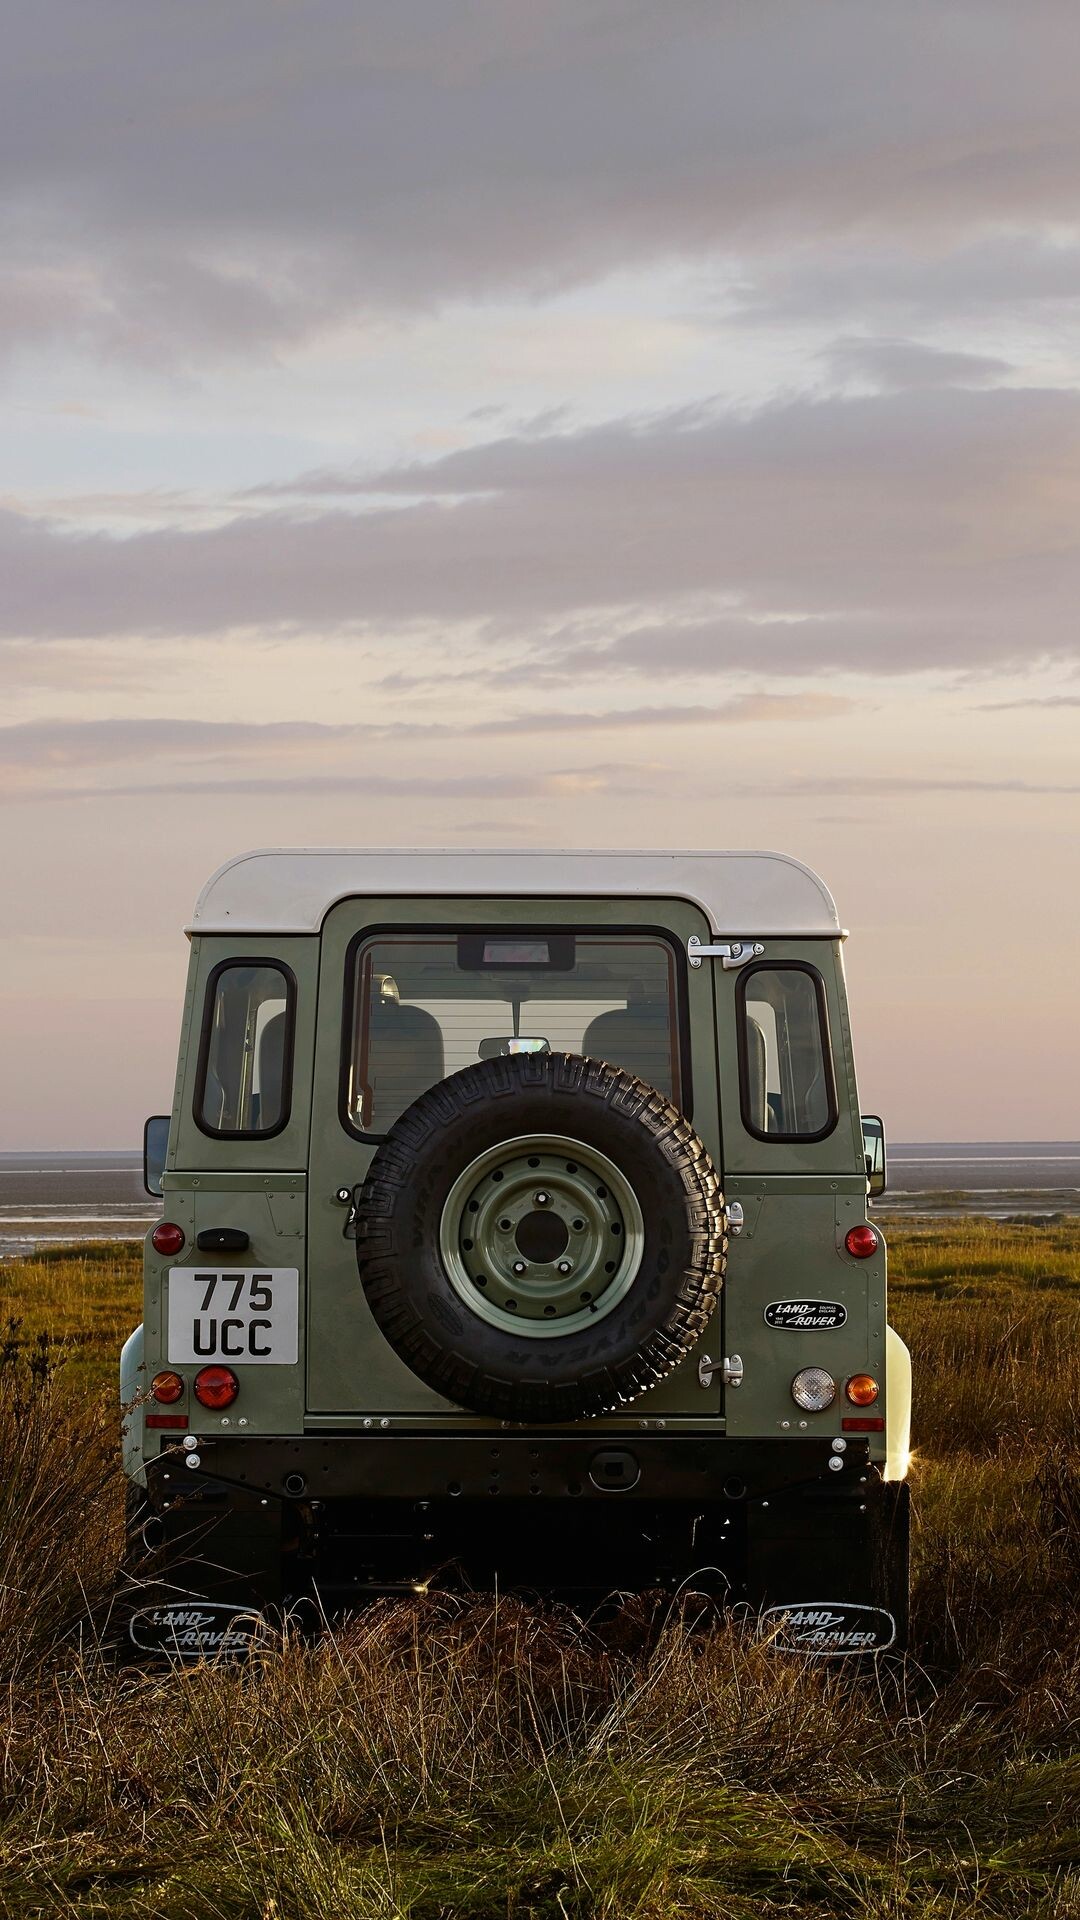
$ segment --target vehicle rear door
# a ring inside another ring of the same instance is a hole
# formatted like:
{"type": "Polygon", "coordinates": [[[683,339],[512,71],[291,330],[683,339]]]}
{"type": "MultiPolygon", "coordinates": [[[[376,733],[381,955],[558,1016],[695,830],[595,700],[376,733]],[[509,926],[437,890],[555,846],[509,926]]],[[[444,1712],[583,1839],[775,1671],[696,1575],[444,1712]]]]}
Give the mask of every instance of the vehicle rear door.
{"type": "MultiPolygon", "coordinates": [[[[333,907],[323,926],[315,1065],[308,1207],[309,1283],[307,1333],[309,1426],[483,1423],[426,1387],[397,1356],[370,1314],[358,1279],[355,1244],[347,1235],[347,1196],[365,1177],[379,1143],[352,1125],[348,1080],[355,1022],[354,975],[357,954],[369,933],[415,930],[492,931],[554,930],[659,933],[670,946],[678,1003],[681,1072],[694,1123],[716,1160],[721,1145],[712,971],[686,966],[687,940],[708,940],[708,925],[701,911],[685,901],[593,899],[392,899],[346,900],[333,907]]],[[[706,1415],[717,1411],[714,1395],[706,1407],[698,1384],[695,1355],[647,1397],[650,1415],[706,1415]]],[[[613,1423],[640,1425],[632,1411],[613,1423]]]]}

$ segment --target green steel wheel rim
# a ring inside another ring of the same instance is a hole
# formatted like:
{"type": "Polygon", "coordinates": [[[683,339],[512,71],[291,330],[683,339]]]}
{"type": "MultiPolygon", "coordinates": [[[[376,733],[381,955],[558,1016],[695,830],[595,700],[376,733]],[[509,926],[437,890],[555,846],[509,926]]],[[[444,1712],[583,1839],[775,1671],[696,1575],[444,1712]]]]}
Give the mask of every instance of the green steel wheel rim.
{"type": "Polygon", "coordinates": [[[470,1161],[453,1185],[442,1212],[439,1235],[441,1260],[451,1284],[472,1313],[490,1324],[519,1336],[545,1338],[572,1334],[605,1318],[627,1294],[639,1271],[644,1251],[644,1216],[631,1184],[612,1161],[593,1147],[566,1136],[533,1133],[502,1142],[470,1161]]]}

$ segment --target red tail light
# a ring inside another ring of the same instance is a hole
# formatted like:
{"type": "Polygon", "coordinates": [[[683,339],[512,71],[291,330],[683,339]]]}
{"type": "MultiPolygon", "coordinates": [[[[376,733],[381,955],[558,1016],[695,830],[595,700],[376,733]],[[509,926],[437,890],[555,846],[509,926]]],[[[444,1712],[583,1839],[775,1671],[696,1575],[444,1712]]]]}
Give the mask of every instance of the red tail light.
{"type": "Polygon", "coordinates": [[[151,1236],[152,1244],[157,1252],[170,1256],[178,1254],[185,1245],[185,1235],[183,1230],[177,1223],[161,1222],[154,1229],[151,1236]]]}
{"type": "Polygon", "coordinates": [[[880,1238],[874,1227],[868,1223],[861,1223],[849,1229],[845,1237],[844,1245],[848,1253],[854,1258],[863,1259],[870,1257],[877,1252],[880,1245],[880,1238]]]}
{"type": "Polygon", "coordinates": [[[880,1416],[869,1416],[865,1417],[843,1417],[841,1424],[843,1432],[878,1433],[885,1431],[885,1419],[880,1416]]]}
{"type": "Polygon", "coordinates": [[[195,1377],[193,1385],[196,1398],[205,1407],[212,1410],[221,1410],[231,1405],[237,1396],[239,1389],[239,1383],[236,1375],[231,1369],[217,1364],[202,1368],[195,1377]]]}
{"type": "Polygon", "coordinates": [[[161,1404],[173,1404],[182,1398],[184,1391],[184,1382],[182,1377],[174,1371],[167,1370],[156,1373],[151,1384],[151,1392],[154,1399],[161,1404]]]}

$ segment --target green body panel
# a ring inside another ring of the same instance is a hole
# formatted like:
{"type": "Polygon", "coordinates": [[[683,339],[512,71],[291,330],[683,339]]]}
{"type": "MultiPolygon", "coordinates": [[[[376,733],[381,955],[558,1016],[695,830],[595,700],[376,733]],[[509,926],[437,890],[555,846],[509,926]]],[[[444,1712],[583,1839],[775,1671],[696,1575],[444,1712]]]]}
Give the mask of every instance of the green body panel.
{"type": "MultiPolygon", "coordinates": [[[[192,1433],[235,1431],[240,1417],[251,1434],[303,1431],[304,1316],[302,1307],[306,1278],[305,1230],[306,1180],[302,1175],[259,1176],[210,1173],[166,1173],[163,1215],[184,1228],[187,1245],[176,1260],[160,1256],[147,1239],[145,1257],[144,1349],[146,1381],[169,1362],[166,1348],[169,1275],[171,1268],[210,1268],[222,1272],[254,1268],[298,1268],[301,1304],[298,1365],[244,1367],[242,1399],[224,1416],[202,1408],[189,1392],[182,1403],[192,1433]],[[199,1254],[195,1237],[206,1228],[237,1227],[249,1233],[249,1249],[242,1253],[199,1254]]],[[[146,1433],[146,1454],[153,1455],[174,1436],[146,1433]]],[[[187,1377],[197,1369],[181,1365],[176,1370],[187,1377]]],[[[214,1142],[222,1150],[246,1143],[214,1142]]]]}
{"type": "MultiPolygon", "coordinates": [[[[803,1415],[791,1398],[790,1383],[800,1368],[824,1365],[840,1385],[857,1372],[870,1371],[883,1389],[872,1413],[885,1414],[885,1360],[886,1257],[884,1243],[870,1260],[854,1260],[843,1247],[848,1228],[867,1218],[863,1141],[840,941],[769,939],[763,959],[770,965],[794,960],[815,967],[824,982],[837,1102],[837,1124],[823,1139],[800,1142],[760,1140],[743,1125],[739,1096],[737,969],[725,970],[714,960],[718,1066],[723,1090],[723,1158],[725,1195],[744,1207],[745,1227],[730,1244],[725,1294],[724,1353],[740,1355],[745,1367],[742,1385],[727,1395],[726,1426],[731,1434],[840,1433],[842,1417],[858,1412],[840,1395],[828,1411],[803,1415]],[[802,1332],[768,1327],[763,1314],[772,1301],[801,1298],[840,1302],[848,1314],[843,1328],[802,1332]]],[[[884,1458],[884,1436],[872,1435],[871,1456],[884,1458]]]]}
{"type": "MultiPolygon", "coordinates": [[[[162,1205],[163,1216],[183,1227],[187,1243],[178,1259],[159,1256],[147,1236],[144,1263],[144,1377],[147,1384],[157,1370],[167,1365],[168,1275],[172,1267],[223,1270],[259,1267],[298,1269],[301,1306],[299,1365],[244,1367],[242,1397],[226,1416],[202,1408],[189,1391],[180,1405],[194,1434],[237,1430],[241,1417],[249,1434],[303,1431],[304,1295],[306,1280],[306,1180],[319,948],[318,938],[308,936],[264,937],[245,935],[204,937],[193,941],[184,1009],[162,1205]],[[286,1128],[269,1139],[228,1140],[209,1137],[195,1124],[193,1105],[206,984],[213,968],[222,960],[243,957],[284,961],[296,977],[296,1021],[291,1112],[286,1128]],[[199,1254],[195,1237],[206,1228],[239,1227],[249,1234],[250,1248],[242,1254],[199,1254]]],[[[146,1429],[143,1450],[150,1459],[176,1436],[146,1429]]],[[[197,1369],[181,1365],[176,1369],[187,1378],[197,1369]]]]}
{"type": "MultiPolygon", "coordinates": [[[[823,1365],[839,1383],[860,1372],[871,1372],[881,1385],[882,1395],[871,1411],[884,1414],[885,1246],[869,1260],[852,1260],[842,1245],[849,1226],[865,1218],[865,1180],[851,1175],[830,1180],[781,1175],[767,1179],[731,1178],[726,1184],[727,1197],[744,1205],[746,1226],[730,1247],[726,1282],[725,1351],[739,1354],[744,1364],[743,1384],[727,1393],[727,1430],[734,1434],[841,1433],[841,1417],[857,1412],[840,1395],[830,1410],[803,1415],[791,1397],[790,1383],[801,1367],[823,1365]],[[801,1297],[838,1302],[846,1309],[847,1319],[841,1328],[803,1332],[769,1327],[764,1316],[770,1302],[801,1297]]],[[[884,1435],[871,1436],[871,1453],[884,1456],[884,1435]]]]}
{"type": "Polygon", "coordinates": [[[168,1170],[265,1175],[285,1171],[303,1173],[307,1170],[311,1111],[312,1065],[320,942],[313,936],[240,936],[203,936],[193,940],[168,1156],[168,1170]],[[210,1137],[197,1126],[193,1113],[199,1045],[207,983],[219,961],[242,959],[283,961],[296,978],[296,1018],[291,1108],[288,1123],[281,1132],[268,1137],[233,1140],[210,1137]]]}
{"type": "Polygon", "coordinates": [[[717,1008],[716,1047],[721,1086],[724,1090],[724,1171],[727,1182],[738,1175],[814,1174],[831,1180],[842,1174],[858,1175],[861,1194],[865,1195],[862,1133],[839,941],[770,939],[766,944],[763,964],[780,965],[789,960],[814,966],[824,981],[831,1039],[838,1111],[837,1125],[824,1139],[799,1142],[759,1140],[744,1127],[740,1111],[737,1017],[737,991],[742,969],[724,969],[719,961],[702,963],[713,968],[717,1008]]]}
{"type": "MultiPolygon", "coordinates": [[[[297,1268],[301,1280],[298,1364],[244,1367],[241,1398],[226,1417],[200,1409],[189,1393],[182,1404],[194,1434],[222,1431],[285,1435],[377,1425],[419,1431],[484,1429],[492,1424],[445,1401],[416,1378],[390,1347],[366,1306],[338,1192],[363,1181],[377,1147],[348,1133],[338,1113],[347,950],[359,931],[379,927],[656,929],[684,949],[690,934],[707,944],[712,932],[699,908],[680,900],[393,899],[344,900],[328,913],[321,936],[199,936],[192,942],[162,1214],[182,1225],[188,1241],[177,1262],[146,1249],[144,1379],[166,1364],[167,1273],[172,1266],[297,1268]],[[296,978],[296,1018],[291,1113],[277,1137],[239,1140],[211,1139],[196,1125],[192,1110],[206,984],[214,965],[227,958],[280,959],[296,978]],[[199,1255],[195,1236],[209,1227],[241,1227],[251,1238],[244,1254],[199,1255]]],[[[746,1131],[740,1111],[736,1019],[737,971],[712,958],[685,972],[694,1125],[723,1172],[726,1196],[745,1208],[745,1230],[731,1241],[723,1302],[696,1349],[653,1391],[622,1412],[580,1424],[614,1430],[666,1425],[746,1436],[837,1434],[846,1412],[841,1383],[854,1372],[872,1371],[883,1389],[873,1413],[885,1413],[885,1251],[854,1261],[842,1244],[849,1227],[866,1218],[866,1185],[856,1083],[839,941],[768,939],[766,961],[799,960],[819,969],[826,987],[838,1108],[837,1125],[825,1139],[800,1143],[759,1140],[746,1131]],[[768,1327],[763,1314],[770,1302],[800,1298],[839,1301],[848,1315],[843,1328],[801,1332],[768,1327]],[[789,1391],[794,1373],[809,1365],[827,1366],[842,1390],[826,1413],[801,1415],[789,1391]],[[719,1370],[707,1389],[698,1382],[698,1359],[741,1355],[744,1383],[725,1392],[719,1370]]],[[[158,1452],[162,1436],[145,1433],[146,1457],[158,1452]]],[[[873,1458],[884,1458],[884,1437],[869,1439],[873,1458]]]]}

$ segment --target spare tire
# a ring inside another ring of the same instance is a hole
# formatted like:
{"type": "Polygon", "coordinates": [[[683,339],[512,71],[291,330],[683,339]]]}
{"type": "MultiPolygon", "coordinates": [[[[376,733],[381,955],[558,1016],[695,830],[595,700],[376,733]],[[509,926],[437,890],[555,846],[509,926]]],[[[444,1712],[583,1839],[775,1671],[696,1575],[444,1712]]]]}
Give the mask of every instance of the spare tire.
{"type": "Polygon", "coordinates": [[[495,1057],[463,1070],[429,1089],[400,1117],[378,1150],[353,1210],[360,1279],[373,1314],[392,1347],[420,1379],[458,1405],[507,1421],[571,1421],[630,1402],[669,1373],[699,1337],[717,1303],[726,1252],[721,1184],[706,1148],[688,1121],[661,1092],[612,1065],[574,1055],[538,1053],[495,1057]]]}

